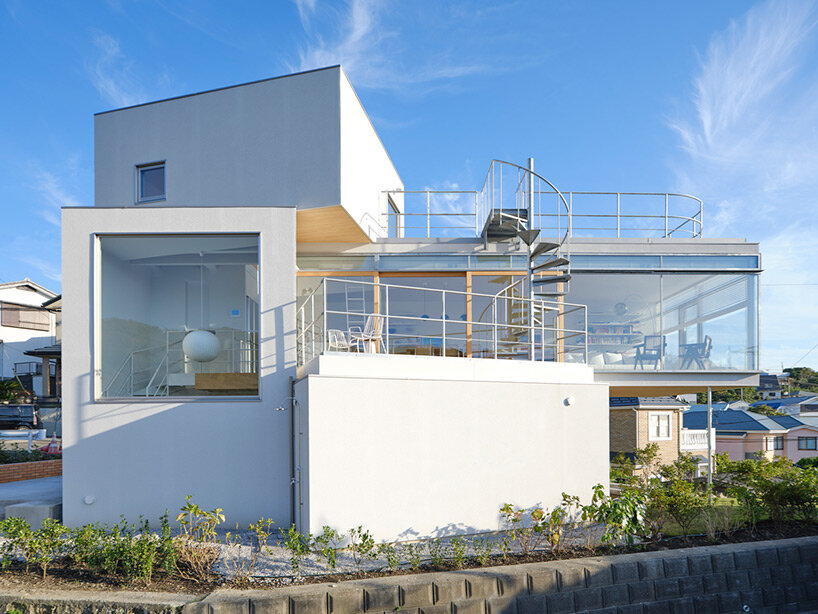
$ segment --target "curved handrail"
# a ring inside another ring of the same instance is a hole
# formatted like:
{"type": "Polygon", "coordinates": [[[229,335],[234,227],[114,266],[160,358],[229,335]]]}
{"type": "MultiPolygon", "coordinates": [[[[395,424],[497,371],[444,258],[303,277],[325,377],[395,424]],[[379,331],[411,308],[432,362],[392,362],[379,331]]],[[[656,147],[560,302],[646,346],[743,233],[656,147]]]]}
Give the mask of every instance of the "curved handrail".
{"type": "MultiPolygon", "coordinates": [[[[508,166],[529,174],[548,185],[558,196],[564,207],[567,218],[570,221],[571,211],[570,205],[561,191],[551,182],[536,172],[530,169],[514,163],[498,159],[492,159],[482,186],[479,192],[481,195],[485,192],[494,171],[494,163],[508,166]]],[[[570,236],[571,226],[569,222],[566,226],[565,232],[559,242],[560,246],[564,245],[570,236]]],[[[492,201],[490,212],[496,210],[492,201]]],[[[533,204],[533,188],[531,196],[533,204]]],[[[492,198],[494,188],[492,185],[492,198]]],[[[535,192],[540,193],[540,189],[535,192]]],[[[488,217],[484,214],[483,218],[488,217]]],[[[533,210],[531,214],[533,217],[533,210]]]]}

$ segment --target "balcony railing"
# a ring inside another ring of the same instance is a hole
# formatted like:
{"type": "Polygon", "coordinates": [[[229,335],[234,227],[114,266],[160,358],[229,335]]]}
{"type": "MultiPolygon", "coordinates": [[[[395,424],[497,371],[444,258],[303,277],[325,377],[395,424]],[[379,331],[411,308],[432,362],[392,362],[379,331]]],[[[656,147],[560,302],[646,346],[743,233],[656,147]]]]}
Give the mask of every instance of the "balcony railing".
{"type": "Polygon", "coordinates": [[[530,227],[542,229],[543,236],[560,238],[561,242],[570,237],[663,238],[679,237],[697,238],[702,236],[703,202],[696,197],[680,193],[560,191],[544,178],[525,167],[493,159],[480,190],[432,190],[386,191],[389,195],[402,196],[404,212],[389,210],[380,224],[380,234],[404,237],[479,237],[489,216],[495,211],[515,211],[521,217],[530,221],[530,227]]]}
{"type": "MultiPolygon", "coordinates": [[[[701,451],[706,450],[708,446],[707,437],[707,429],[694,430],[692,429],[681,429],[680,451],[701,451]]],[[[716,451],[715,429],[710,429],[712,451],[716,451]]]]}
{"type": "Polygon", "coordinates": [[[301,303],[297,311],[297,342],[298,364],[303,365],[326,351],[365,353],[440,356],[587,363],[587,311],[584,305],[539,300],[504,294],[493,295],[398,285],[325,278],[301,303]]]}

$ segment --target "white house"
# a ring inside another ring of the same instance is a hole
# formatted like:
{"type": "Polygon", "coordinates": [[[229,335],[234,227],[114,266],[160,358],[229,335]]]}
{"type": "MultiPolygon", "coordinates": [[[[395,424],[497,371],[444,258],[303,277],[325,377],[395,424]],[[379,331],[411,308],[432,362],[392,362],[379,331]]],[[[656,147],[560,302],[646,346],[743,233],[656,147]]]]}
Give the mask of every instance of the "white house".
{"type": "Polygon", "coordinates": [[[188,493],[203,507],[224,507],[231,521],[246,524],[262,516],[312,532],[326,524],[342,529],[364,524],[383,540],[496,529],[502,503],[555,505],[564,491],[587,498],[596,483],[608,484],[609,395],[672,394],[756,384],[758,246],[744,241],[701,239],[701,201],[684,195],[660,194],[656,227],[645,232],[626,211],[631,195],[605,194],[618,215],[582,211],[583,193],[562,193],[528,165],[492,161],[483,186],[457,194],[406,190],[342,69],[337,66],[98,114],[95,120],[95,207],[63,209],[63,349],[64,519],[70,524],[158,515],[179,507],[188,493]],[[587,230],[608,223],[604,237],[587,230]]]}
{"type": "Polygon", "coordinates": [[[42,308],[42,304],[57,295],[27,278],[21,281],[0,283],[0,378],[5,379],[13,377],[17,374],[31,377],[35,395],[42,395],[42,377],[39,369],[40,361],[34,360],[24,353],[54,342],[55,330],[54,316],[47,310],[42,308]]]}

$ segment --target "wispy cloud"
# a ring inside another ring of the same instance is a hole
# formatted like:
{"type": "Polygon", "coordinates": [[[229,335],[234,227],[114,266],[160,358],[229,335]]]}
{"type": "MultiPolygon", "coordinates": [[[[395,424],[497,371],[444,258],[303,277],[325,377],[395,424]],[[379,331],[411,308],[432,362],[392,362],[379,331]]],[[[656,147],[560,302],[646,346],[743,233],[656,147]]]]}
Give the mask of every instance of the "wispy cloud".
{"type": "Polygon", "coordinates": [[[483,63],[453,62],[443,54],[430,57],[420,66],[407,67],[400,60],[401,39],[397,26],[392,27],[386,18],[388,4],[382,0],[349,0],[340,11],[324,7],[323,12],[333,16],[334,34],[328,38],[312,32],[309,16],[317,11],[316,0],[296,0],[300,17],[311,41],[300,51],[298,62],[289,67],[295,70],[305,70],[338,64],[342,65],[357,87],[373,89],[400,89],[409,86],[424,86],[424,92],[444,81],[466,76],[491,69],[483,63]]]}
{"type": "Polygon", "coordinates": [[[757,5],[712,38],[692,82],[689,111],[669,121],[669,126],[680,136],[680,154],[676,162],[678,189],[700,195],[705,201],[705,234],[712,236],[743,236],[761,242],[765,272],[762,278],[761,367],[779,368],[802,355],[818,338],[818,324],[812,307],[818,300],[818,276],[813,263],[818,261],[814,238],[818,233],[814,213],[818,198],[818,73],[815,63],[805,61],[815,57],[818,15],[814,1],[771,0],[757,5]]]}
{"type": "Polygon", "coordinates": [[[316,0],[293,0],[297,8],[302,25],[306,27],[309,21],[309,17],[315,12],[316,0]]]}
{"type": "Polygon", "coordinates": [[[60,209],[63,207],[78,206],[82,203],[70,193],[53,173],[43,170],[39,170],[34,172],[33,188],[42,196],[43,207],[39,211],[40,216],[49,223],[59,228],[61,227],[60,209]]]}
{"type": "Polygon", "coordinates": [[[93,40],[96,51],[94,57],[86,62],[85,69],[92,83],[103,99],[117,107],[130,106],[144,102],[147,98],[134,73],[133,64],[122,52],[119,41],[115,38],[105,33],[100,32],[95,35],[93,40]]]}

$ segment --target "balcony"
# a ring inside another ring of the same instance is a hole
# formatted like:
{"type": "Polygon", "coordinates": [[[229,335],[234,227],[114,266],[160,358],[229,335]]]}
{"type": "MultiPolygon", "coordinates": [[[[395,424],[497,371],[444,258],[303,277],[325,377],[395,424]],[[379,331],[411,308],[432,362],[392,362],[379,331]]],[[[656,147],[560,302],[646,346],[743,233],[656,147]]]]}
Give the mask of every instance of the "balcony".
{"type": "MultiPolygon", "coordinates": [[[[685,452],[693,452],[706,451],[708,447],[707,434],[707,429],[696,430],[683,428],[681,431],[680,446],[680,451],[685,452]]],[[[716,449],[715,428],[710,428],[710,435],[711,447],[714,453],[716,449]]]]}
{"type": "Polygon", "coordinates": [[[347,352],[353,354],[394,354],[583,363],[587,363],[586,306],[527,298],[519,286],[508,287],[495,295],[329,278],[324,278],[301,302],[297,311],[297,343],[298,365],[303,365],[324,352],[347,352]]]}

